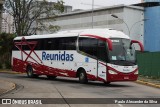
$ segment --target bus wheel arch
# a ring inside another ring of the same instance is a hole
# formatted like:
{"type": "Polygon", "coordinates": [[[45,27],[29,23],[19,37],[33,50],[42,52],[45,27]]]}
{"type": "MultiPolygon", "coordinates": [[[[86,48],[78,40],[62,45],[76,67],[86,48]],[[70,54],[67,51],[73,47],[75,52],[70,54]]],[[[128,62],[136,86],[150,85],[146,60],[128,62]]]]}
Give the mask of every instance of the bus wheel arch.
{"type": "Polygon", "coordinates": [[[87,74],[84,68],[80,67],[81,68],[78,68],[77,72],[76,77],[79,77],[79,82],[84,84],[88,82],[87,75],[87,74]]]}

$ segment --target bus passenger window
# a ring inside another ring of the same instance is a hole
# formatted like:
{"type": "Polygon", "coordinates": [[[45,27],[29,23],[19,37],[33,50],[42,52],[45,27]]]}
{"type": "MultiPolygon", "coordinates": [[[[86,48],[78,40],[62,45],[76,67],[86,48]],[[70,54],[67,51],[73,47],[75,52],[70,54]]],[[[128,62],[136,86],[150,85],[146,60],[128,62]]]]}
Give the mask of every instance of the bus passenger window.
{"type": "Polygon", "coordinates": [[[52,39],[48,38],[49,39],[45,39],[45,50],[51,50],[52,48],[53,43],[52,39]]]}
{"type": "Polygon", "coordinates": [[[97,50],[98,40],[93,38],[86,38],[83,37],[79,38],[79,50],[86,53],[87,54],[91,55],[92,56],[97,57],[97,50]]]}
{"type": "Polygon", "coordinates": [[[61,38],[59,42],[59,49],[62,50],[76,50],[76,37],[67,37],[65,38],[61,38]]]}
{"type": "Polygon", "coordinates": [[[106,63],[107,59],[107,46],[106,42],[99,40],[98,43],[98,59],[102,61],[105,61],[106,63]]]}
{"type": "Polygon", "coordinates": [[[66,50],[76,50],[76,37],[72,37],[68,38],[67,36],[66,43],[66,50]]]}
{"type": "Polygon", "coordinates": [[[41,39],[36,39],[33,41],[37,41],[37,43],[35,49],[36,50],[43,50],[44,48],[43,44],[44,46],[43,41],[45,40],[41,39]]]}

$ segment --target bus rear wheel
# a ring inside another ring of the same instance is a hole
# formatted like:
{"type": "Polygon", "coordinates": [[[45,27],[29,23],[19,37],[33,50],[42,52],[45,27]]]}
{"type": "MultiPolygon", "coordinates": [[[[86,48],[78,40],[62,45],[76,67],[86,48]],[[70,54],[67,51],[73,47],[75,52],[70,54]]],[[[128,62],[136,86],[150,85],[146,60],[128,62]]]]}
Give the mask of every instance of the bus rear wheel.
{"type": "Polygon", "coordinates": [[[51,80],[55,79],[57,76],[53,76],[47,75],[47,78],[51,80]]]}
{"type": "Polygon", "coordinates": [[[81,71],[79,74],[79,82],[83,84],[87,83],[88,81],[87,76],[85,71],[81,71]]]}
{"type": "Polygon", "coordinates": [[[27,70],[27,76],[30,78],[35,78],[39,76],[33,73],[33,69],[32,66],[28,66],[26,72],[27,70]]]}

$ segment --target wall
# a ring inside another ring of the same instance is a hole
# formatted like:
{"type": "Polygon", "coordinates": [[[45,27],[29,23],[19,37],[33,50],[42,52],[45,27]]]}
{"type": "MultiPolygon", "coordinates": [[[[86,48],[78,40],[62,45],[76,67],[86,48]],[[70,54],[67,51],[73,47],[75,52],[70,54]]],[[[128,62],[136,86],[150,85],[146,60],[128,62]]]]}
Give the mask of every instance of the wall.
{"type": "MultiPolygon", "coordinates": [[[[135,8],[125,8],[124,11],[124,20],[127,24],[129,28],[129,32],[128,30],[125,24],[124,23],[123,29],[124,27],[124,32],[126,32],[126,34],[131,33],[129,34],[131,38],[131,39],[135,40],[139,40],[143,45],[144,37],[144,20],[143,22],[144,16],[144,11],[142,9],[144,8],[137,7],[135,8]]],[[[140,46],[136,46],[137,48],[140,46]]]]}
{"type": "Polygon", "coordinates": [[[137,54],[137,58],[139,70],[139,74],[142,75],[152,77],[158,77],[159,79],[160,75],[160,65],[159,61],[160,57],[160,52],[148,52],[146,53],[139,53],[137,54]]]}
{"type": "MultiPolygon", "coordinates": [[[[118,6],[106,7],[98,9],[95,9],[93,13],[93,28],[111,28],[122,31],[126,34],[128,35],[128,31],[125,24],[124,24],[123,20],[131,27],[133,23],[143,19],[143,15],[141,15],[143,12],[143,8],[140,7],[119,5],[118,6]],[[118,19],[111,16],[111,14],[113,14],[119,17],[118,19]]],[[[87,10],[83,11],[75,12],[64,14],[63,14],[57,17],[56,21],[53,21],[51,18],[47,20],[48,19],[41,19],[45,24],[52,23],[52,25],[57,25],[61,27],[61,30],[81,29],[88,28],[92,28],[92,11],[90,10],[87,10]]],[[[141,26],[139,26],[140,23],[137,23],[133,28],[131,33],[137,35],[143,35],[143,25],[141,26]]],[[[49,33],[51,32],[41,31],[43,32],[39,32],[36,34],[44,34],[49,33]]],[[[140,40],[143,44],[143,40],[141,37],[140,40]]],[[[139,40],[140,39],[135,37],[135,38],[139,40]]],[[[143,23],[141,21],[142,25],[143,23]]]]}
{"type": "Polygon", "coordinates": [[[160,2],[160,0],[143,0],[143,2],[160,2]]]}
{"type": "MultiPolygon", "coordinates": [[[[59,25],[61,28],[61,30],[78,29],[88,28],[92,28],[92,12],[90,11],[85,12],[73,13],[70,15],[63,15],[59,16],[55,22],[52,21],[52,24],[59,25]]],[[[123,8],[118,8],[114,9],[109,9],[98,11],[94,11],[93,14],[93,27],[96,28],[102,27],[103,28],[113,28],[121,30],[123,30],[122,26],[123,22],[112,17],[111,14],[115,14],[121,17],[123,14],[123,8]]],[[[47,22],[48,23],[51,21],[47,22]]]]}
{"type": "MultiPolygon", "coordinates": [[[[126,22],[129,28],[129,30],[130,34],[129,34],[131,38],[135,40],[140,40],[143,44],[144,30],[144,23],[143,18],[144,20],[144,14],[143,10],[142,10],[138,8],[132,9],[134,8],[125,8],[124,11],[124,19],[126,22]]],[[[128,30],[125,24],[124,26],[124,31],[127,32],[128,35],[128,30]]]]}
{"type": "Polygon", "coordinates": [[[144,45],[145,51],[156,52],[156,51],[160,51],[160,6],[157,6],[153,7],[149,7],[145,8],[145,18],[146,18],[149,20],[145,21],[145,27],[144,25],[145,33],[144,31],[145,36],[144,41],[144,45]]]}

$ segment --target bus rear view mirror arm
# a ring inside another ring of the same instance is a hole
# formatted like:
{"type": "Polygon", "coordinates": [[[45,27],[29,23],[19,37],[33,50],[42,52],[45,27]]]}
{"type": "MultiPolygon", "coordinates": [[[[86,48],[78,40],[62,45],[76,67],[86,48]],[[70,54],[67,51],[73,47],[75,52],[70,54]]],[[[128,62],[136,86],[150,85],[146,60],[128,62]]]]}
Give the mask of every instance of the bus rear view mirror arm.
{"type": "Polygon", "coordinates": [[[143,44],[140,42],[136,40],[131,40],[131,45],[135,43],[139,43],[138,44],[140,47],[141,52],[145,51],[144,50],[143,44]]]}

